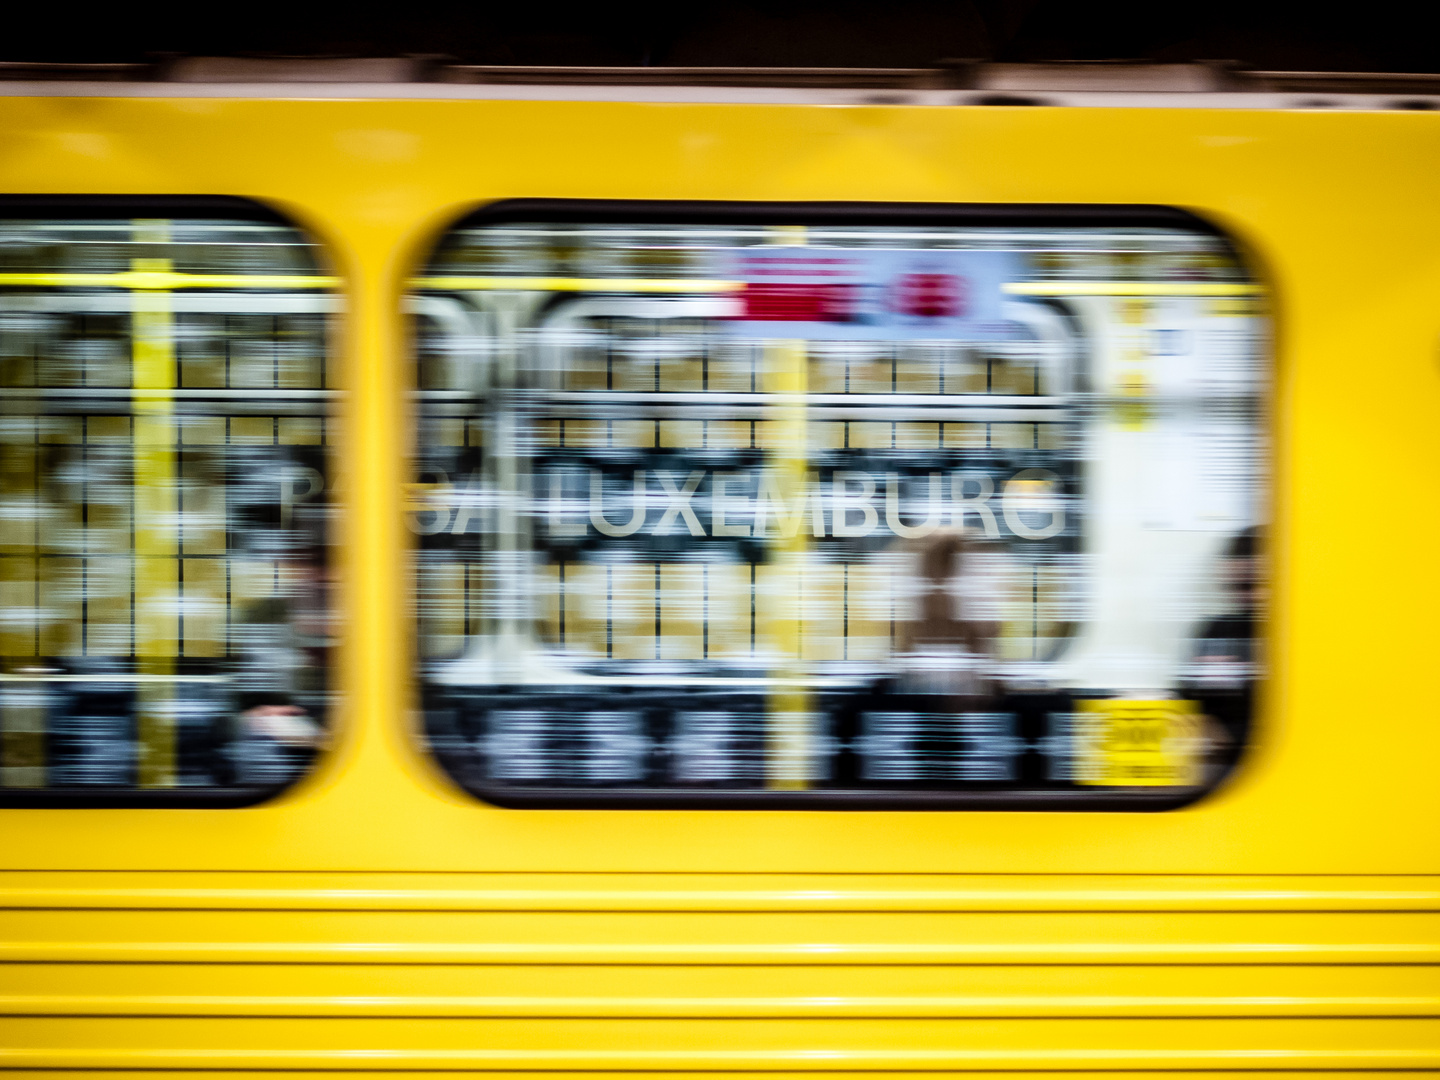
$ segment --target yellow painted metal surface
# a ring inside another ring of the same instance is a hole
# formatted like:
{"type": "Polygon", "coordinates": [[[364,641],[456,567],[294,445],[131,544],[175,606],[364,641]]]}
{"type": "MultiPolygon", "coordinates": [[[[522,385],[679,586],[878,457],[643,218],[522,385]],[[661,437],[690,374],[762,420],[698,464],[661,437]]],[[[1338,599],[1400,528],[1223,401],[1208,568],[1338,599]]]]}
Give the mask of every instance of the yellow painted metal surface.
{"type": "MultiPolygon", "coordinates": [[[[164,1069],[189,1078],[217,1068],[347,1076],[482,1070],[495,1077],[643,1069],[650,1075],[839,1075],[859,1070],[1062,1074],[1081,1071],[1432,1070],[1440,1066],[1440,788],[1433,779],[1440,741],[1428,690],[1437,644],[1440,418],[1440,117],[1410,112],[650,105],[551,102],[8,98],[0,115],[0,192],[245,195],[281,209],[325,243],[344,297],[342,598],[347,626],[335,747],[312,777],[276,803],[245,810],[0,810],[0,1064],[21,1076],[164,1069]],[[1163,814],[501,811],[457,793],[416,749],[405,508],[408,364],[399,298],[441,229],[475,205],[504,197],[1134,203],[1184,206],[1225,227],[1252,259],[1275,306],[1273,611],[1258,739],[1233,783],[1195,807],[1163,814]]],[[[115,286],[166,291],[203,283],[137,267],[115,286]]]]}

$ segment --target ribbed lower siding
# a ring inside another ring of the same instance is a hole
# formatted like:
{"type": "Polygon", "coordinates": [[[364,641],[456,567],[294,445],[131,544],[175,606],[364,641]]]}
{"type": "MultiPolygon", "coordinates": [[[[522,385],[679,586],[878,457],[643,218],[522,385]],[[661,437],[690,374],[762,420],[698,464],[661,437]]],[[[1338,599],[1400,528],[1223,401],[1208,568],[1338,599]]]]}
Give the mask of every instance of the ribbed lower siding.
{"type": "Polygon", "coordinates": [[[8,1020],[2,1063],[11,1067],[62,1069],[526,1070],[669,1071],[711,1070],[844,1071],[1211,1069],[1440,1069],[1440,1038],[1431,1019],[1270,1019],[776,1020],[766,1021],[622,1019],[531,1020],[301,1019],[51,1017],[8,1020]]]}
{"type": "Polygon", "coordinates": [[[0,1014],[15,1017],[331,1018],[373,1018],[377,1020],[626,1019],[681,1020],[943,1020],[1303,1018],[1428,1018],[1440,1016],[1440,979],[1430,966],[1109,965],[719,966],[491,966],[345,965],[10,964],[0,967],[0,1014]]]}
{"type": "Polygon", "coordinates": [[[1440,894],[1433,879],[835,878],[481,875],[0,874],[0,1067],[21,1074],[256,1072],[419,1075],[451,1070],[502,1074],[848,1074],[856,1072],[993,1073],[1423,1071],[1440,1069],[1440,894]]]}

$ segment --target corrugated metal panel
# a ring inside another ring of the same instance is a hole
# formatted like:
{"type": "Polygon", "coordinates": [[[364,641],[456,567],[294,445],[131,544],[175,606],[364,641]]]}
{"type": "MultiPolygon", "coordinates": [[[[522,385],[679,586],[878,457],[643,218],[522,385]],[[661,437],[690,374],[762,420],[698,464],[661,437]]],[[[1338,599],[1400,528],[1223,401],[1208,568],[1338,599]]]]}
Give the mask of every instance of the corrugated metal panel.
{"type": "Polygon", "coordinates": [[[915,876],[64,874],[12,873],[0,878],[0,1014],[6,1015],[0,1065],[21,1069],[800,1071],[1247,1069],[1429,1069],[1440,1067],[1440,893],[1433,878],[1056,878],[915,876]]]}

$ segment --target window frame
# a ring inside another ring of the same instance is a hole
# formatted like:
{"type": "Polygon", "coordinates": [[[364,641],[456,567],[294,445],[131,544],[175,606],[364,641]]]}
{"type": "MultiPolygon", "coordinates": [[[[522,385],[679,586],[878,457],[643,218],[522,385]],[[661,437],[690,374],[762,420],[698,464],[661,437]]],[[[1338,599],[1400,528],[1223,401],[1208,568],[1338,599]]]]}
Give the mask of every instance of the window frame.
{"type": "MultiPolygon", "coordinates": [[[[307,227],[265,203],[242,196],[224,195],[0,194],[0,218],[29,219],[62,218],[103,221],[147,217],[175,220],[212,218],[284,226],[302,235],[324,259],[327,245],[307,227]]],[[[301,785],[317,771],[332,747],[319,747],[304,769],[282,783],[235,785],[220,787],[180,786],[148,788],[107,785],[59,788],[0,788],[0,809],[241,809],[269,802],[301,785]]],[[[340,667],[333,652],[326,657],[330,691],[321,720],[323,729],[333,736],[335,713],[335,681],[340,667]]],[[[326,313],[326,360],[332,359],[341,335],[334,322],[337,312],[326,313]]],[[[317,276],[341,278],[332,259],[316,265],[317,276]]],[[[318,291],[344,300],[344,279],[335,286],[318,291]]],[[[326,566],[339,566],[333,535],[326,545],[331,555],[326,566]]],[[[337,611],[337,595],[332,591],[328,599],[330,613],[337,611]]],[[[329,400],[322,406],[328,416],[336,415],[329,400]]],[[[0,388],[0,400],[6,396],[6,388],[0,388]]]]}
{"type": "MultiPolygon", "coordinates": [[[[1205,235],[1219,240],[1266,297],[1272,292],[1258,259],[1230,233],[1198,213],[1178,206],[1123,203],[906,203],[513,198],[482,205],[456,217],[432,233],[415,270],[418,275],[442,250],[446,239],[457,230],[509,224],[662,225],[943,226],[1069,228],[1159,228],[1205,235]]],[[[420,671],[419,564],[413,557],[408,572],[415,644],[412,651],[420,719],[416,733],[423,758],[451,784],[480,803],[507,809],[666,810],[946,811],[993,810],[1013,811],[1158,812],[1179,809],[1211,797],[1229,783],[1248,757],[1253,744],[1245,742],[1220,778],[1197,788],[1093,788],[1088,790],[1030,791],[778,790],[710,790],[553,787],[461,784],[429,744],[428,721],[431,688],[420,671]]],[[[1267,442],[1255,462],[1261,481],[1261,504],[1267,511],[1260,529],[1259,550],[1263,566],[1273,500],[1273,396],[1268,382],[1258,393],[1256,429],[1267,442]]],[[[1252,734],[1272,673],[1262,661],[1253,680],[1247,731],[1252,734]]],[[[1265,310],[1268,341],[1258,350],[1260,370],[1268,377],[1274,372],[1274,312],[1265,310]]],[[[418,375],[419,348],[412,321],[407,359],[410,373],[418,375]]],[[[416,431],[424,406],[413,376],[406,383],[417,395],[411,424],[416,431]]],[[[1266,641],[1269,618],[1262,610],[1255,620],[1255,641],[1266,641]]],[[[1088,371],[1082,367],[1074,375],[1084,388],[1088,371]]],[[[420,550],[419,537],[409,537],[411,555],[420,550]]],[[[410,289],[407,298],[425,295],[421,290],[410,289]]]]}

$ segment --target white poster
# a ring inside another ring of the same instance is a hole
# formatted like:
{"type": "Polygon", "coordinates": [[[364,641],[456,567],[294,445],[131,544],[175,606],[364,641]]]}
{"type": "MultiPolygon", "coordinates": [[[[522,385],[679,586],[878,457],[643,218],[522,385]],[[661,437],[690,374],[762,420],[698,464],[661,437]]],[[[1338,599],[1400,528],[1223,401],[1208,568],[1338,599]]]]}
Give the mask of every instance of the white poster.
{"type": "Polygon", "coordinates": [[[858,340],[993,340],[1014,335],[1016,326],[1002,318],[1003,285],[1020,274],[1020,261],[1011,252],[932,249],[908,250],[776,246],[738,249],[731,253],[730,275],[743,282],[732,324],[733,333],[748,338],[858,340]]]}

